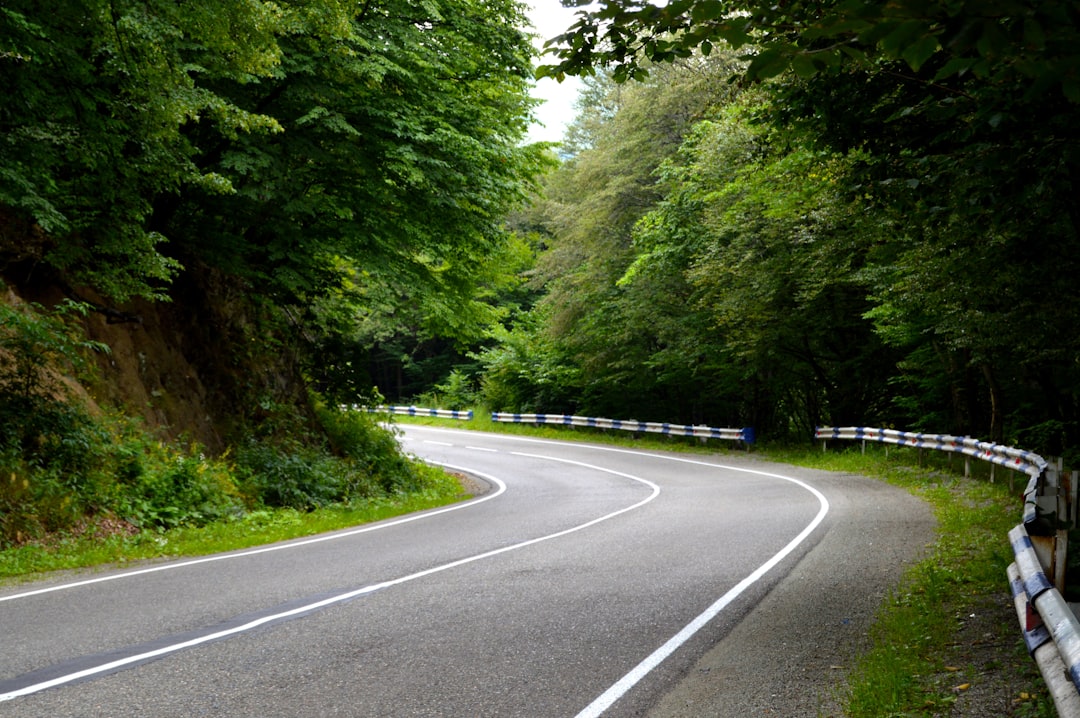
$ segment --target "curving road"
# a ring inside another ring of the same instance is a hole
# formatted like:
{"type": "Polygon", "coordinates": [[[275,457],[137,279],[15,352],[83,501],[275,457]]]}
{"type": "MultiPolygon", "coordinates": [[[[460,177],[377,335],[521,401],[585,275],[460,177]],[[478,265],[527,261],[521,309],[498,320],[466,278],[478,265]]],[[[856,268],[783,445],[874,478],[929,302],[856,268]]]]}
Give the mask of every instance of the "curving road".
{"type": "Polygon", "coordinates": [[[905,493],[864,478],[770,465],[747,456],[697,457],[404,425],[402,442],[411,453],[469,474],[490,485],[490,491],[468,503],[310,539],[202,559],[145,565],[138,570],[70,576],[0,589],[0,716],[579,716],[740,716],[768,710],[777,715],[817,715],[860,642],[868,620],[906,562],[932,537],[932,521],[925,506],[905,493]]]}

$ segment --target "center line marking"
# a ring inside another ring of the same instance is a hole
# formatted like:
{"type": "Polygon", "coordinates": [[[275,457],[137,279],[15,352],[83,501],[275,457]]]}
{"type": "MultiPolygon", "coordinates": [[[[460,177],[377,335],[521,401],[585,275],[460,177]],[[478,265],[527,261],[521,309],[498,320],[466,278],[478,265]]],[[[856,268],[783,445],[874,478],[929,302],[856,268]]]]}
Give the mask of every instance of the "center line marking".
{"type": "MultiPolygon", "coordinates": [[[[386,588],[398,585],[488,558],[574,533],[638,508],[650,502],[660,494],[660,488],[651,481],[613,470],[582,463],[549,457],[536,457],[573,464],[626,478],[644,484],[652,489],[650,495],[637,503],[564,530],[478,554],[398,578],[378,583],[275,614],[262,617],[245,624],[182,642],[113,661],[1,694],[0,703],[120,668],[132,664],[167,655],[181,650],[249,631],[264,624],[326,607],[386,588]]],[[[438,462],[433,462],[452,470],[474,474],[499,486],[498,494],[506,490],[505,484],[496,477],[469,468],[438,462]]]]}

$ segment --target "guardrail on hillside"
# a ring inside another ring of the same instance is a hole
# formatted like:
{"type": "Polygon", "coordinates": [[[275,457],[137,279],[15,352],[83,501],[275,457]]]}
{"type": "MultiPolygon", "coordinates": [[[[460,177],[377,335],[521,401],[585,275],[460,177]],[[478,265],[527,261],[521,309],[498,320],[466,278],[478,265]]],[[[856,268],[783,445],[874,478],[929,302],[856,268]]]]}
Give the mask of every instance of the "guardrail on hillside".
{"type": "Polygon", "coordinates": [[[385,406],[381,405],[373,408],[367,408],[368,413],[375,413],[380,412],[398,415],[419,416],[427,416],[439,418],[462,420],[472,420],[474,415],[472,410],[463,411],[438,409],[434,408],[421,408],[413,406],[385,406]]]}
{"type": "Polygon", "coordinates": [[[491,419],[495,422],[544,424],[596,428],[692,437],[703,439],[717,439],[737,441],[748,445],[753,443],[755,438],[753,429],[749,427],[737,429],[638,421],[537,413],[524,413],[492,412],[491,419]]]}
{"type": "MultiPolygon", "coordinates": [[[[858,440],[958,453],[1018,471],[1030,477],[1025,490],[1022,522],[1008,533],[1015,559],[1007,571],[1021,629],[1029,652],[1039,667],[1061,718],[1080,718],[1080,622],[1064,598],[1067,529],[1074,525],[1077,513],[1076,475],[1064,478],[1059,464],[1051,464],[1035,453],[969,438],[857,427],[818,427],[814,438],[821,440],[858,440]]],[[[966,464],[965,475],[970,473],[966,464]]]]}

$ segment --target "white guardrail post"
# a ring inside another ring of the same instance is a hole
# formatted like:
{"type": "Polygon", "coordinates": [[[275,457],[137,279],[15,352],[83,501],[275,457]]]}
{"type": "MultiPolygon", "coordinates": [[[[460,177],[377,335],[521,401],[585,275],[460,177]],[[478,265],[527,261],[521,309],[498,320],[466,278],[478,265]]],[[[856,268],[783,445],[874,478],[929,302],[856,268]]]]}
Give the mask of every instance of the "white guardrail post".
{"type": "Polygon", "coordinates": [[[421,408],[413,406],[390,406],[362,407],[354,405],[354,409],[366,408],[369,413],[388,413],[397,415],[422,416],[461,420],[472,420],[474,415],[472,410],[464,411],[427,408],[421,408]]]}
{"type": "Polygon", "coordinates": [[[1051,695],[1060,718],[1080,718],[1080,621],[1063,597],[1068,529],[1076,523],[1076,475],[1063,476],[1060,464],[1052,465],[1035,453],[969,438],[860,427],[818,427],[814,437],[822,441],[824,450],[827,440],[858,440],[958,453],[965,455],[965,475],[969,475],[970,458],[980,459],[1024,473],[1030,478],[1025,490],[1022,523],[1010,531],[1009,537],[1016,561],[1008,567],[1008,573],[1020,626],[1028,649],[1038,666],[1051,695]]]}
{"type": "Polygon", "coordinates": [[[736,441],[748,446],[754,442],[755,434],[753,428],[718,428],[706,426],[684,425],[633,420],[624,420],[557,414],[492,412],[491,416],[492,422],[519,423],[528,423],[540,425],[555,425],[597,428],[678,436],[696,437],[704,441],[708,439],[718,439],[736,441]]]}

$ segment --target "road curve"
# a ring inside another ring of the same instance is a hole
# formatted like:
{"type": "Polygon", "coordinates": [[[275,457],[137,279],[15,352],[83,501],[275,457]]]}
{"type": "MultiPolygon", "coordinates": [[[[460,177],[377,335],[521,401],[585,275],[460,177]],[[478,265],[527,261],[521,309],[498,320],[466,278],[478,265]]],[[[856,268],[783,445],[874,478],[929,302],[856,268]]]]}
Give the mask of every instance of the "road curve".
{"type": "Polygon", "coordinates": [[[493,488],[472,502],[320,537],[196,560],[154,564],[123,572],[79,575],[0,589],[0,714],[15,716],[194,716],[581,716],[744,714],[750,705],[805,701],[807,673],[793,675],[783,662],[813,653],[831,661],[819,672],[830,678],[859,640],[863,626],[905,560],[927,541],[932,525],[925,506],[899,491],[866,479],[769,465],[747,457],[694,457],[420,427],[405,426],[402,444],[418,456],[465,471],[493,488]]]}

